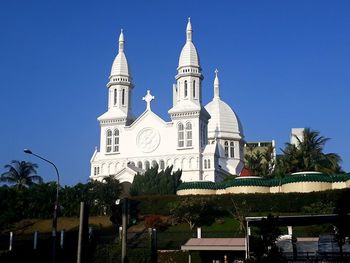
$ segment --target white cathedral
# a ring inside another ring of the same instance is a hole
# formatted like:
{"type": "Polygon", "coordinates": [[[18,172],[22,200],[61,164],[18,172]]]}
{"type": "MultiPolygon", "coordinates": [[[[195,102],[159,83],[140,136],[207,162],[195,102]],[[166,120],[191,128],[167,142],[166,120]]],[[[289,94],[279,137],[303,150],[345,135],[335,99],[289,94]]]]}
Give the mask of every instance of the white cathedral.
{"type": "Polygon", "coordinates": [[[108,84],[108,110],[98,118],[101,127],[100,142],[100,150],[96,148],[91,159],[91,179],[102,181],[105,176],[113,175],[122,182],[132,182],[136,173],[143,173],[151,167],[158,165],[159,171],[173,165],[173,170],[182,169],[182,182],[197,181],[204,181],[221,182],[226,175],[239,175],[243,167],[243,155],[244,137],[241,123],[233,110],[220,98],[218,72],[215,70],[214,88],[214,97],[205,107],[202,103],[202,85],[203,75],[197,50],[192,41],[192,26],[189,18],[186,30],[186,42],[181,52],[175,78],[177,83],[173,85],[173,105],[168,111],[171,121],[165,121],[151,110],[151,101],[156,98],[148,91],[144,98],[146,109],[139,117],[135,118],[131,108],[132,94],[134,86],[124,48],[125,42],[123,32],[120,33],[119,42],[119,51],[113,62],[108,84]]]}

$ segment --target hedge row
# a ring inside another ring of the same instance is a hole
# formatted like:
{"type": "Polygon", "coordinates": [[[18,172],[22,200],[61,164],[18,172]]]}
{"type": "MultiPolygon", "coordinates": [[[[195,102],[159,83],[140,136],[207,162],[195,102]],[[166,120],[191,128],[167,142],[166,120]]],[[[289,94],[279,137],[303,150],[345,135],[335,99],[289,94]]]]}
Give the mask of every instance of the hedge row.
{"type": "MultiPolygon", "coordinates": [[[[350,198],[350,189],[343,189],[341,190],[335,190],[307,193],[277,193],[273,194],[267,193],[245,194],[210,195],[206,196],[178,196],[174,195],[162,196],[145,196],[135,197],[132,199],[137,201],[138,205],[139,214],[153,214],[170,215],[170,204],[186,198],[202,198],[217,204],[217,208],[224,210],[233,210],[233,201],[237,206],[242,207],[251,214],[262,213],[312,213],[312,210],[305,208],[319,207],[320,205],[327,208],[328,212],[332,212],[335,204],[342,193],[348,194],[350,198]]],[[[314,211],[317,213],[323,211],[314,211]]]]}

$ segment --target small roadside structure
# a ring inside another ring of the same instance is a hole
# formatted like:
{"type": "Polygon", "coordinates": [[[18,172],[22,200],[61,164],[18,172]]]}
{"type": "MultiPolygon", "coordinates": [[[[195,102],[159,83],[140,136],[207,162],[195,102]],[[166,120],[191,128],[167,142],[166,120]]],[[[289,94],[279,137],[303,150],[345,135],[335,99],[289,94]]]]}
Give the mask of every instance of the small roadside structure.
{"type": "Polygon", "coordinates": [[[244,259],[246,252],[246,238],[190,238],[182,247],[181,245],[181,250],[189,252],[188,262],[191,263],[191,253],[196,251],[200,253],[203,262],[231,262],[235,259],[244,259]]]}

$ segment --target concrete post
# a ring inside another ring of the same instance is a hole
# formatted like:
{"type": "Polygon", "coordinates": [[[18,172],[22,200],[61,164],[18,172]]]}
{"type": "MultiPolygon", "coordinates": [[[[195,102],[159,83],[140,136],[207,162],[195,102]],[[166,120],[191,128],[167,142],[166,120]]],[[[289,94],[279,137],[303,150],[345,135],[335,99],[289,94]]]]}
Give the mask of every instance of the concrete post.
{"type": "Polygon", "coordinates": [[[36,250],[37,248],[38,235],[38,231],[35,231],[34,234],[34,240],[33,249],[36,250]]]}
{"type": "Polygon", "coordinates": [[[250,229],[248,221],[246,223],[246,243],[245,241],[246,245],[246,259],[250,258],[249,257],[249,243],[250,229]]]}
{"type": "Polygon", "coordinates": [[[64,247],[64,230],[61,230],[60,237],[60,246],[62,250],[64,247]]]}
{"type": "Polygon", "coordinates": [[[80,218],[79,233],[78,240],[77,259],[77,263],[81,263],[86,261],[86,257],[88,236],[88,208],[83,201],[80,204],[80,218]]]}
{"type": "Polygon", "coordinates": [[[197,230],[197,238],[200,239],[201,237],[201,227],[198,227],[197,230]]]}
{"type": "Polygon", "coordinates": [[[120,226],[119,229],[119,243],[122,239],[122,226],[120,226]]]}
{"type": "Polygon", "coordinates": [[[127,217],[128,199],[126,198],[125,197],[122,201],[122,245],[121,262],[124,263],[126,262],[127,248],[127,217]]]}
{"type": "Polygon", "coordinates": [[[12,249],[13,243],[13,232],[10,232],[9,245],[9,251],[13,250],[12,249]]]}

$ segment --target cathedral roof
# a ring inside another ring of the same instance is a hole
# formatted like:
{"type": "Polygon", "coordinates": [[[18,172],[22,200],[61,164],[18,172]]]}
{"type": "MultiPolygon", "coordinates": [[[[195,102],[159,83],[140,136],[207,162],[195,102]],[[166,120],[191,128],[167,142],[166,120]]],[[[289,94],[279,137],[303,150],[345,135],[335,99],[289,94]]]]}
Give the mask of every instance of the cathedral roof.
{"type": "Polygon", "coordinates": [[[199,59],[197,51],[192,41],[192,26],[189,18],[186,30],[186,42],[182,50],[180,55],[178,68],[189,66],[192,66],[199,67],[199,59]]]}
{"type": "Polygon", "coordinates": [[[126,113],[120,109],[116,107],[111,107],[109,110],[100,116],[98,118],[99,121],[113,120],[114,119],[126,118],[128,117],[126,113]]]}
{"type": "Polygon", "coordinates": [[[125,76],[129,76],[130,74],[130,72],[127,59],[124,52],[124,35],[122,30],[119,37],[119,51],[117,55],[114,60],[111,71],[111,76],[116,76],[120,75],[125,76]]]}
{"type": "Polygon", "coordinates": [[[232,110],[230,106],[220,99],[219,92],[219,81],[217,75],[217,70],[216,75],[214,83],[214,97],[212,101],[208,103],[205,107],[208,112],[211,116],[208,125],[208,138],[220,137],[231,138],[235,138],[239,139],[243,138],[243,129],[240,121],[236,113],[232,110]]]}

